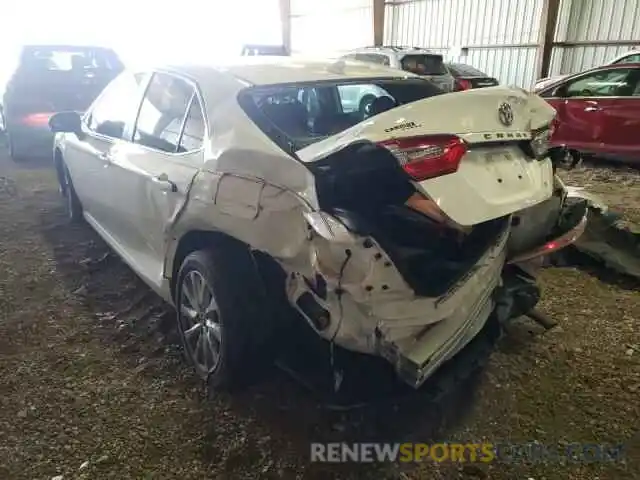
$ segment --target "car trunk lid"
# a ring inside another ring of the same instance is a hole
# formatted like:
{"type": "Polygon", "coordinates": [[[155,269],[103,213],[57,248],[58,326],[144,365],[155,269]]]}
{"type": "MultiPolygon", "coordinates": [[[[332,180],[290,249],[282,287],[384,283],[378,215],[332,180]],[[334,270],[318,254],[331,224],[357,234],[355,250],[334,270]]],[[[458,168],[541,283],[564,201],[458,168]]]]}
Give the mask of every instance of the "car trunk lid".
{"type": "Polygon", "coordinates": [[[301,161],[314,163],[355,142],[364,140],[383,145],[397,152],[405,144],[417,141],[436,139],[437,146],[452,152],[454,145],[452,139],[462,146],[457,152],[462,154],[454,168],[447,170],[447,163],[439,164],[440,173],[434,176],[413,181],[416,189],[433,200],[448,217],[462,225],[473,225],[504,216],[536,204],[550,197],[552,191],[553,175],[550,160],[537,160],[526,154],[522,147],[522,143],[529,144],[533,131],[551,124],[555,111],[541,99],[520,89],[493,87],[462,92],[454,95],[440,95],[397,107],[368,119],[338,134],[304,148],[296,152],[301,161]]]}
{"type": "Polygon", "coordinates": [[[498,81],[494,78],[490,77],[462,77],[469,81],[473,88],[483,88],[495,86],[499,85],[498,81]]]}

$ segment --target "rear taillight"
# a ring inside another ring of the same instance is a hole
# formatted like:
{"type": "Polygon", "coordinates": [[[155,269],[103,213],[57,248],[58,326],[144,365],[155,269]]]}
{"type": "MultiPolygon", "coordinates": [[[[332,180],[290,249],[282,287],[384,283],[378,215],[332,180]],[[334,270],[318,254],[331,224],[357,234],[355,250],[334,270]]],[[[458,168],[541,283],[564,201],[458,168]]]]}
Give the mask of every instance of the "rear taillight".
{"type": "Polygon", "coordinates": [[[553,123],[548,126],[542,129],[532,132],[532,139],[530,143],[530,147],[533,154],[534,158],[541,159],[546,158],[551,144],[551,138],[555,129],[555,125],[553,123]]]}
{"type": "Polygon", "coordinates": [[[25,116],[21,118],[21,123],[28,126],[48,126],[48,122],[53,113],[32,113],[25,116]]]}
{"type": "Polygon", "coordinates": [[[472,88],[472,84],[471,81],[464,79],[457,79],[456,81],[456,85],[455,87],[456,91],[462,91],[467,90],[472,88]]]}
{"type": "Polygon", "coordinates": [[[453,135],[436,135],[434,136],[427,136],[392,139],[378,143],[392,152],[407,173],[415,180],[420,181],[457,172],[461,160],[467,151],[467,145],[462,139],[453,135]]]}

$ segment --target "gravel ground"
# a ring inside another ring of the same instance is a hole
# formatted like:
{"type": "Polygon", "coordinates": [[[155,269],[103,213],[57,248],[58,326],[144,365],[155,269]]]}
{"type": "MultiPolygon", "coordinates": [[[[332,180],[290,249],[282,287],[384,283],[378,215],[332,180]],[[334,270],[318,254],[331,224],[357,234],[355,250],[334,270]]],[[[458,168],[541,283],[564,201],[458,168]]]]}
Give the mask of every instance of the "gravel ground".
{"type": "MultiPolygon", "coordinates": [[[[332,478],[427,479],[488,478],[501,480],[640,479],[640,328],[640,296],[638,285],[595,270],[589,272],[571,268],[551,268],[542,274],[544,297],[540,308],[560,322],[560,327],[545,333],[527,321],[514,324],[481,374],[436,405],[414,402],[372,407],[346,413],[326,411],[287,376],[275,370],[254,387],[234,395],[207,395],[182,358],[172,330],[172,314],[106,247],[88,227],[66,225],[52,172],[47,166],[16,166],[2,155],[0,159],[0,464],[1,479],[139,479],[332,478]],[[480,467],[447,464],[330,466],[308,463],[309,441],[367,440],[375,439],[428,441],[536,441],[553,444],[568,442],[629,442],[625,464],[514,465],[498,463],[480,467]]],[[[588,181],[592,190],[605,194],[631,218],[638,218],[640,177],[635,170],[582,169],[569,173],[570,181],[588,181]]]]}
{"type": "Polygon", "coordinates": [[[621,165],[591,162],[581,165],[573,170],[561,172],[561,176],[569,185],[582,186],[590,191],[599,194],[607,205],[612,209],[623,212],[626,220],[636,226],[640,226],[640,169],[628,167],[621,165]]]}

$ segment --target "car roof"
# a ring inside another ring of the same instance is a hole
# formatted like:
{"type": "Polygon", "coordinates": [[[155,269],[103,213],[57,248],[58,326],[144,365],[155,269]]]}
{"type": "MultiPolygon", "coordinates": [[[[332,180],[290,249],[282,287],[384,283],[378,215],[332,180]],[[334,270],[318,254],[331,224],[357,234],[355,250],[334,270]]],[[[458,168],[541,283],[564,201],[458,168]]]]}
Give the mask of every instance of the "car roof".
{"type": "Polygon", "coordinates": [[[374,52],[397,55],[418,54],[426,54],[442,56],[442,54],[437,52],[432,51],[421,47],[403,46],[368,46],[355,49],[349,53],[368,52],[374,52]]]}
{"type": "Polygon", "coordinates": [[[415,75],[380,65],[340,59],[307,59],[296,57],[257,56],[242,56],[229,61],[209,64],[169,65],[155,70],[167,70],[188,76],[200,84],[205,84],[213,81],[216,76],[221,75],[235,79],[240,86],[267,85],[365,78],[385,78],[414,77],[415,75]]]}
{"type": "MultiPolygon", "coordinates": [[[[615,69],[636,68],[640,68],[640,63],[636,62],[637,63],[628,63],[612,64],[602,65],[594,68],[570,75],[571,77],[591,72],[595,72],[603,70],[615,69]]],[[[564,77],[567,78],[569,77],[564,77]]]]}
{"type": "Polygon", "coordinates": [[[640,48],[638,49],[633,49],[618,55],[611,60],[610,63],[616,62],[629,56],[636,55],[640,54],[640,48]]]}

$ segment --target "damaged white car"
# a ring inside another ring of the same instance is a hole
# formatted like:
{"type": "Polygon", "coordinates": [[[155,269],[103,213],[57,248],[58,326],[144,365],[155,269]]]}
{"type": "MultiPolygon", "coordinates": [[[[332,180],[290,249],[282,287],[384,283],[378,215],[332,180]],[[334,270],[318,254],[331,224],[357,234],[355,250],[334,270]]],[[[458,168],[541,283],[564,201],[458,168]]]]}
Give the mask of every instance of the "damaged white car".
{"type": "Polygon", "coordinates": [[[585,228],[586,206],[565,203],[566,189],[555,176],[548,145],[554,111],[543,99],[522,90],[499,87],[446,94],[422,78],[376,65],[283,59],[245,58],[242,63],[222,66],[183,66],[123,74],[107,87],[86,113],[62,112],[51,118],[50,127],[57,134],[54,147],[55,164],[71,220],[84,218],[148,285],[175,306],[184,347],[198,374],[218,388],[239,383],[276,342],[275,291],[326,343],[385,358],[403,380],[416,388],[471,340],[492,316],[504,321],[533,309],[540,295],[533,274],[537,258],[572,243],[585,228]],[[377,99],[361,112],[357,96],[374,93],[377,99]]]}

